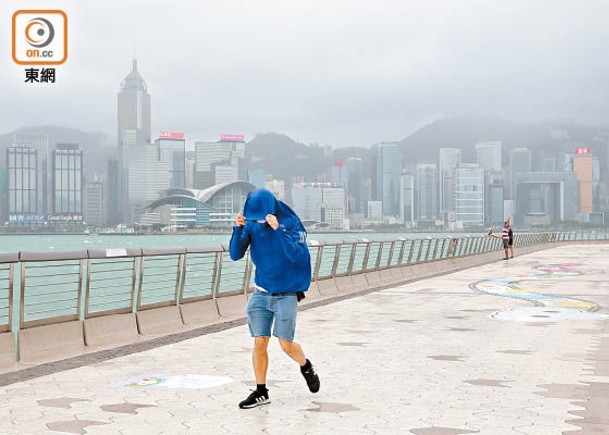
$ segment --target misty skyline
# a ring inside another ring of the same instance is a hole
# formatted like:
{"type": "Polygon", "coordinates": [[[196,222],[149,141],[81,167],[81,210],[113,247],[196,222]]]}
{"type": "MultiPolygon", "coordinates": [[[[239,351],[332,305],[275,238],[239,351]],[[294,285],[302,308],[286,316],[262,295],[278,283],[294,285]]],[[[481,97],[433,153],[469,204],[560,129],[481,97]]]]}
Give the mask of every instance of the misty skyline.
{"type": "Polygon", "coordinates": [[[69,18],[69,57],[67,63],[57,68],[57,83],[44,85],[23,84],[24,67],[13,64],[10,53],[10,20],[15,9],[49,7],[49,3],[8,1],[1,4],[0,55],[6,68],[0,68],[3,102],[0,120],[0,134],[28,125],[57,125],[106,133],[111,143],[116,143],[116,99],[122,79],[129,73],[136,44],[139,69],[151,94],[153,138],[162,130],[186,131],[188,141],[217,139],[221,133],[243,133],[249,141],[259,132],[278,131],[306,143],[365,146],[377,142],[402,139],[423,125],[438,118],[473,115],[495,116],[522,121],[563,121],[607,125],[609,118],[609,60],[603,51],[609,42],[609,31],[603,18],[609,15],[609,3],[603,1],[469,2],[409,1],[358,2],[336,1],[326,4],[316,0],[300,4],[270,1],[189,2],[132,1],[126,4],[113,0],[82,3],[55,1],[52,6],[66,11],[69,18]]]}

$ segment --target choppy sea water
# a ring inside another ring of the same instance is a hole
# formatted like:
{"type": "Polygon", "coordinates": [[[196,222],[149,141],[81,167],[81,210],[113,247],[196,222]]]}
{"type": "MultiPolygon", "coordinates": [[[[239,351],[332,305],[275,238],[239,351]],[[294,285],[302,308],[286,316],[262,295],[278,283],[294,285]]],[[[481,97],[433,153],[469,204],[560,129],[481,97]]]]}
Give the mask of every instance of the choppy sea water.
{"type": "MultiPolygon", "coordinates": [[[[0,235],[0,252],[33,251],[64,250],[126,248],[194,247],[211,246],[216,246],[229,243],[230,234],[181,234],[179,235],[101,235],[96,236],[84,235],[0,235]]],[[[370,240],[389,239],[401,237],[407,238],[444,237],[456,235],[465,236],[465,233],[352,233],[309,233],[309,240],[356,240],[360,238],[365,238],[370,240]]],[[[479,234],[468,234],[472,236],[479,234]]]]}

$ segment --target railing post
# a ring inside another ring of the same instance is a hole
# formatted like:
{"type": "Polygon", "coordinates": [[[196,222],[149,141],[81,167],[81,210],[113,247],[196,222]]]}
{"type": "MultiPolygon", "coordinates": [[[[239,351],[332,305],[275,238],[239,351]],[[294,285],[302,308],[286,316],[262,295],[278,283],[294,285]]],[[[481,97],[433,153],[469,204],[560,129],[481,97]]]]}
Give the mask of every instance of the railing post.
{"type": "Polygon", "coordinates": [[[417,255],[416,263],[419,263],[421,258],[422,253],[424,245],[424,241],[421,239],[419,239],[419,247],[417,255]]]}
{"type": "Polygon", "coordinates": [[[187,253],[184,253],[183,256],[182,265],[182,269],[181,267],[182,273],[180,279],[179,289],[178,302],[181,306],[183,300],[184,294],[185,283],[187,271],[187,253]]]}
{"type": "Polygon", "coordinates": [[[390,249],[388,257],[386,266],[387,268],[391,267],[392,260],[395,247],[395,241],[392,241],[390,247],[390,249]]]}
{"type": "Polygon", "coordinates": [[[338,244],[335,249],[334,258],[331,270],[331,276],[334,278],[336,276],[336,272],[340,258],[340,253],[342,248],[342,244],[338,244]]]}
{"type": "Polygon", "coordinates": [[[315,267],[313,273],[313,280],[316,281],[318,280],[318,277],[321,265],[323,250],[323,245],[318,245],[315,267]]]}
{"type": "Polygon", "coordinates": [[[179,305],[180,291],[180,287],[182,276],[183,270],[183,266],[184,256],[187,254],[178,254],[177,263],[175,285],[174,296],[174,300],[176,305],[179,305]]]}
{"type": "Polygon", "coordinates": [[[436,256],[438,248],[439,240],[440,239],[433,239],[435,243],[434,242],[434,247],[432,256],[432,260],[436,260],[436,256]]]}
{"type": "Polygon", "coordinates": [[[9,322],[8,328],[9,332],[13,332],[13,317],[14,295],[14,263],[9,263],[9,283],[8,288],[9,292],[8,297],[8,301],[9,305],[8,310],[8,324],[9,322]]]}
{"type": "Polygon", "coordinates": [[[84,314],[85,318],[88,318],[89,314],[90,292],[90,282],[92,267],[92,263],[90,258],[87,258],[87,272],[86,276],[85,295],[85,310],[84,314]]]}
{"type": "Polygon", "coordinates": [[[20,313],[19,326],[20,330],[23,329],[24,324],[25,320],[25,299],[26,277],[26,262],[21,262],[20,286],[20,313]]]}
{"type": "Polygon", "coordinates": [[[414,248],[417,241],[416,239],[411,241],[409,252],[406,265],[407,264],[411,264],[412,263],[412,259],[414,252],[414,248]]]}
{"type": "Polygon", "coordinates": [[[217,299],[220,287],[222,268],[223,256],[223,251],[218,251],[216,254],[214,269],[213,283],[212,294],[212,299],[217,299]]]}
{"type": "Polygon", "coordinates": [[[352,243],[352,248],[351,252],[347,269],[347,274],[351,274],[353,270],[357,249],[357,243],[353,244],[352,243]]]}
{"type": "MultiPolygon", "coordinates": [[[[132,276],[131,295],[131,311],[134,312],[135,310],[134,304],[137,304],[136,299],[136,292],[138,287],[136,287],[137,281],[138,271],[138,257],[134,257],[133,260],[133,272],[132,276]]],[[[141,261],[140,257],[139,261],[141,261]]]]}
{"type": "Polygon", "coordinates": [[[376,258],[374,271],[376,271],[380,270],[380,264],[382,257],[384,245],[385,242],[380,242],[379,248],[377,254],[377,258],[376,258]]]}
{"type": "Polygon", "coordinates": [[[397,265],[400,266],[401,266],[403,262],[404,254],[407,240],[402,240],[402,244],[400,250],[397,265]]]}

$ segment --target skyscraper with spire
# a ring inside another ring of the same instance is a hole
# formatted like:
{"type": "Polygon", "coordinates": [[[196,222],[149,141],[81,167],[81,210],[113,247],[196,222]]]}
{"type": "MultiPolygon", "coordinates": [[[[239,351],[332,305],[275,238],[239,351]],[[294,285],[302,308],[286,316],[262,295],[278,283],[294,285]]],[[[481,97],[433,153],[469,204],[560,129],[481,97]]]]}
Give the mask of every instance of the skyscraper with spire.
{"type": "Polygon", "coordinates": [[[151,145],[150,102],[150,96],[147,91],[147,86],[137,67],[137,59],[133,58],[133,70],[125,77],[121,84],[121,90],[117,96],[118,134],[117,140],[118,144],[117,157],[109,160],[107,211],[107,220],[110,225],[129,222],[132,218],[129,205],[128,168],[131,161],[129,149],[139,146],[151,145]]]}
{"type": "Polygon", "coordinates": [[[137,66],[137,60],[133,59],[133,70],[127,75],[121,84],[121,90],[118,94],[118,146],[147,144],[151,144],[150,103],[150,96],[147,91],[147,87],[146,83],[139,72],[137,66]]]}

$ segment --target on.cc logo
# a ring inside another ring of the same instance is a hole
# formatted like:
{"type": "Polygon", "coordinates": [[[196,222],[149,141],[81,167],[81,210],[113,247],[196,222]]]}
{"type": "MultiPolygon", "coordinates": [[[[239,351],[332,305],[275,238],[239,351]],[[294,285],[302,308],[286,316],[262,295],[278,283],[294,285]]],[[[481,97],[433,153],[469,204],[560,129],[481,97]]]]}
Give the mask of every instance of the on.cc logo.
{"type": "Polygon", "coordinates": [[[40,16],[29,21],[25,29],[25,35],[27,43],[31,46],[37,48],[42,48],[47,46],[52,42],[55,35],[54,27],[50,21],[40,16]]]}

